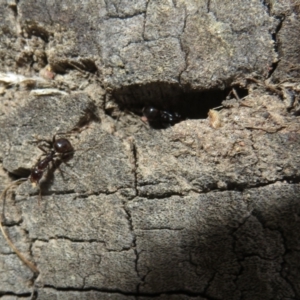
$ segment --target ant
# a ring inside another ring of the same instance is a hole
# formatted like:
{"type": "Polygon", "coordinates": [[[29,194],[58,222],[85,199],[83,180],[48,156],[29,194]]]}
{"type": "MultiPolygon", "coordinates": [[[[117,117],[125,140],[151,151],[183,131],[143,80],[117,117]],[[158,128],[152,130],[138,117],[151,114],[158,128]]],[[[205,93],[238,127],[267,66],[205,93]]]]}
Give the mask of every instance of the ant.
{"type": "Polygon", "coordinates": [[[40,195],[39,202],[41,198],[41,193],[40,182],[45,172],[49,167],[50,161],[55,167],[59,167],[60,163],[65,162],[72,158],[74,153],[74,149],[69,140],[65,138],[60,138],[56,139],[56,133],[53,137],[52,141],[42,140],[49,144],[48,148],[50,149],[47,151],[40,145],[37,147],[47,155],[44,159],[40,159],[37,163],[31,170],[29,178],[32,183],[39,186],[40,195]]]}
{"type": "MultiPolygon", "coordinates": [[[[40,159],[32,169],[29,177],[19,179],[13,182],[7,187],[4,190],[0,195],[0,200],[5,199],[7,191],[11,188],[19,185],[23,182],[29,179],[33,184],[39,185],[39,203],[40,205],[41,195],[40,180],[41,180],[45,172],[49,167],[50,161],[54,166],[59,168],[60,163],[65,162],[71,158],[74,153],[74,149],[69,140],[65,138],[60,138],[56,139],[56,134],[52,137],[52,141],[44,140],[39,140],[47,143],[48,150],[45,149],[40,145],[37,147],[44,152],[46,156],[44,159],[40,159]]],[[[9,237],[4,228],[3,223],[3,219],[0,214],[0,231],[10,247],[16,254],[20,259],[26,265],[37,275],[39,274],[39,271],[35,265],[31,262],[18,250],[9,237]]]]}
{"type": "Polygon", "coordinates": [[[179,113],[175,112],[160,110],[152,106],[145,106],[142,111],[144,116],[146,117],[150,125],[158,127],[167,127],[170,125],[174,125],[174,124],[179,122],[182,120],[182,116],[179,113]]]}

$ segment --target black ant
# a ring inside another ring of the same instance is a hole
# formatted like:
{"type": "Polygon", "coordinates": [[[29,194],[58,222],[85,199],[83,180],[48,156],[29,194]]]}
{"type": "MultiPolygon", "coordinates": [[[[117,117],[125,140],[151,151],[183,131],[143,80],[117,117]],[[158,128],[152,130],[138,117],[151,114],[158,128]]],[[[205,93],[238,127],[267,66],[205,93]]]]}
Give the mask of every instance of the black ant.
{"type": "Polygon", "coordinates": [[[44,173],[49,167],[50,161],[55,167],[59,167],[60,163],[68,161],[72,157],[74,153],[74,149],[69,140],[65,138],[56,139],[56,135],[54,135],[52,141],[43,140],[49,144],[49,151],[45,150],[42,146],[38,146],[39,149],[43,151],[47,156],[43,159],[38,161],[36,165],[32,169],[29,178],[32,183],[38,185],[40,190],[40,194],[39,201],[41,198],[41,194],[40,181],[43,177],[44,173]]]}
{"type": "MultiPolygon", "coordinates": [[[[44,159],[40,159],[37,163],[31,170],[30,176],[27,178],[22,178],[17,180],[13,182],[2,192],[0,196],[0,200],[5,199],[7,191],[11,188],[17,186],[23,182],[29,179],[33,183],[39,186],[39,203],[40,205],[41,195],[40,180],[41,180],[45,172],[49,167],[50,161],[55,167],[59,167],[60,163],[68,161],[73,156],[74,152],[73,147],[68,139],[64,138],[60,138],[56,139],[56,135],[54,135],[52,141],[44,140],[38,140],[48,143],[48,151],[40,145],[37,147],[47,155],[44,159]]],[[[11,248],[16,254],[35,274],[39,274],[39,271],[36,266],[25,257],[16,247],[10,239],[5,230],[3,226],[3,220],[0,214],[0,230],[8,244],[11,248]]]]}
{"type": "Polygon", "coordinates": [[[182,116],[178,113],[176,112],[172,112],[158,109],[152,106],[145,106],[142,111],[144,116],[146,117],[149,124],[155,127],[168,127],[169,125],[173,125],[181,121],[182,120],[182,116]]]}

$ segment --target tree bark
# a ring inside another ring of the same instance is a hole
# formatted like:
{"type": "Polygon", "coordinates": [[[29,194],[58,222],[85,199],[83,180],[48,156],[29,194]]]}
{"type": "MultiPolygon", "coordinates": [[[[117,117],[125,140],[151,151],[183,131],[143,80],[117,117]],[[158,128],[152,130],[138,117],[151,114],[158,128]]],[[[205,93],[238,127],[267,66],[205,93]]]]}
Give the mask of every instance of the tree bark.
{"type": "Polygon", "coordinates": [[[50,164],[40,184],[42,199],[39,205],[39,189],[28,180],[7,193],[1,203],[3,226],[9,237],[22,254],[38,268],[40,274],[33,274],[0,235],[0,299],[6,299],[200,299],[258,299],[300,299],[299,251],[300,247],[300,167],[299,38],[299,3],[295,1],[226,1],[138,0],[56,1],[0,1],[0,108],[0,132],[1,190],[5,189],[14,179],[28,176],[43,154],[38,147],[40,139],[52,140],[55,134],[69,139],[75,150],[73,157],[60,165],[50,164]],[[142,116],[142,109],[150,105],[164,111],[181,113],[181,122],[153,129],[142,116]],[[221,126],[215,126],[212,119],[207,118],[208,110],[221,104],[223,108],[214,114],[221,126]]]}

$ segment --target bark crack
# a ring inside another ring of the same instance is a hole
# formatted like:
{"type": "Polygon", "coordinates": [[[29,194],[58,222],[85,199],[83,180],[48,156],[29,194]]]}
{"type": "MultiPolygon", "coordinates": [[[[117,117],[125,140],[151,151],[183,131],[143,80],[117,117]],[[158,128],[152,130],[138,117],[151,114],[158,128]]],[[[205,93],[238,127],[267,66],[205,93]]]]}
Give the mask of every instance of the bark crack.
{"type": "Polygon", "coordinates": [[[9,8],[10,8],[14,15],[16,22],[18,19],[19,14],[18,10],[18,6],[19,0],[15,0],[17,1],[6,1],[9,3],[7,4],[9,8]]]}
{"type": "Polygon", "coordinates": [[[181,83],[181,78],[183,73],[187,70],[188,66],[188,56],[189,52],[187,48],[186,50],[184,45],[183,38],[184,37],[182,37],[184,33],[186,28],[188,15],[187,13],[187,9],[188,8],[184,7],[184,19],[183,28],[181,33],[179,37],[179,43],[181,50],[184,55],[185,66],[184,67],[180,73],[179,72],[178,79],[179,85],[183,85],[181,83]]]}
{"type": "Polygon", "coordinates": [[[144,14],[144,21],[142,35],[143,40],[146,41],[145,36],[146,26],[147,14],[148,6],[151,0],[148,0],[146,4],[146,6],[144,14]]]}
{"type": "Polygon", "coordinates": [[[117,289],[93,288],[81,288],[63,287],[65,288],[60,287],[56,287],[52,285],[44,285],[43,288],[46,289],[52,289],[56,291],[65,292],[79,292],[81,293],[86,292],[93,291],[101,293],[115,294],[119,294],[127,296],[131,296],[136,297],[136,296],[153,298],[157,298],[163,295],[179,295],[177,294],[183,295],[189,297],[194,297],[201,296],[208,300],[216,300],[216,298],[210,297],[201,293],[194,293],[187,290],[177,290],[167,291],[156,293],[138,292],[130,292],[124,291],[117,289]]]}
{"type": "Polygon", "coordinates": [[[140,16],[146,14],[143,12],[139,12],[139,13],[131,15],[117,16],[109,16],[109,19],[115,19],[124,20],[131,19],[135,17],[140,16]]]}
{"type": "Polygon", "coordinates": [[[210,9],[211,1],[209,0],[207,0],[207,13],[210,13],[210,9]]]}
{"type": "Polygon", "coordinates": [[[278,17],[274,17],[279,21],[274,33],[272,33],[272,38],[274,42],[274,50],[275,52],[278,56],[278,60],[271,65],[269,69],[270,69],[268,74],[267,77],[268,78],[270,78],[275,71],[278,66],[278,65],[280,61],[279,52],[279,48],[278,35],[280,30],[281,30],[283,23],[285,19],[285,17],[283,16],[276,16],[278,17]]]}
{"type": "MultiPolygon", "coordinates": [[[[142,279],[140,275],[139,276],[138,268],[139,254],[137,250],[136,237],[135,231],[130,210],[127,208],[125,200],[123,202],[123,208],[126,214],[129,226],[129,228],[132,233],[133,237],[132,242],[132,246],[136,257],[135,260],[135,269],[137,276],[141,278],[142,281],[142,279]]],[[[140,283],[138,283],[136,287],[136,291],[138,294],[139,290],[139,287],[140,283]]]]}
{"type": "MultiPolygon", "coordinates": [[[[262,3],[263,5],[266,9],[267,14],[271,17],[276,18],[274,19],[278,20],[278,23],[275,30],[271,35],[274,42],[274,49],[275,53],[279,56],[279,51],[278,34],[282,27],[285,17],[284,15],[278,15],[273,16],[272,14],[272,10],[271,3],[267,0],[263,0],[262,3]]],[[[269,71],[267,77],[268,78],[270,78],[275,71],[280,61],[280,57],[276,62],[272,63],[273,64],[269,67],[269,71]]]]}
{"type": "Polygon", "coordinates": [[[133,161],[134,167],[133,165],[134,179],[134,187],[136,195],[137,196],[139,195],[138,186],[137,172],[138,168],[138,159],[137,148],[135,143],[133,139],[131,142],[132,152],[134,163],[133,161]]]}
{"type": "MultiPolygon", "coordinates": [[[[94,239],[77,239],[71,238],[67,236],[62,235],[58,235],[54,237],[50,237],[49,239],[43,239],[39,238],[33,239],[33,243],[38,241],[41,242],[49,243],[52,240],[67,240],[76,243],[97,243],[104,244],[106,248],[106,242],[102,240],[94,239]]],[[[120,251],[115,251],[118,252],[124,251],[122,250],[120,251]]],[[[126,250],[128,250],[127,248],[126,250]]]]}

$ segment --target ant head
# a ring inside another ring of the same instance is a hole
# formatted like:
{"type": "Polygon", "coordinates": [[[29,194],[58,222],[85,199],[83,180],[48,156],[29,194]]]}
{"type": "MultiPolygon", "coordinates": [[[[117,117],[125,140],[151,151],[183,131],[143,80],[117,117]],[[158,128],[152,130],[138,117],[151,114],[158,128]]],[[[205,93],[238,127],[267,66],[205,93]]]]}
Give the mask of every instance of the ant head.
{"type": "Polygon", "coordinates": [[[73,147],[70,142],[70,141],[64,138],[59,138],[58,140],[57,138],[53,144],[53,147],[56,152],[62,154],[69,153],[74,151],[73,147]]]}

